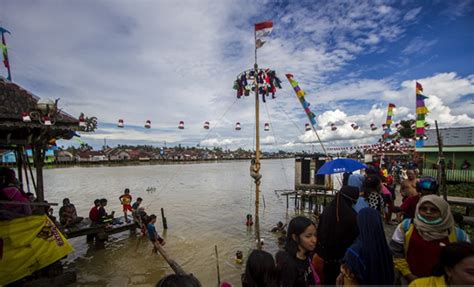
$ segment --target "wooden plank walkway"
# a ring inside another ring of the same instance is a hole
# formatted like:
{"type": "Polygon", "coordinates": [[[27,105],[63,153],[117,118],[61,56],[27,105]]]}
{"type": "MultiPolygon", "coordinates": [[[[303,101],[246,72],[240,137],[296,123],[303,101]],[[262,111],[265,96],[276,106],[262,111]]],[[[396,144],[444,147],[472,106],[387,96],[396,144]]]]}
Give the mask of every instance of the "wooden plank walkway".
{"type": "Polygon", "coordinates": [[[130,223],[126,223],[123,216],[114,218],[113,224],[105,225],[91,225],[91,221],[87,218],[78,224],[69,228],[64,228],[60,231],[68,238],[73,238],[83,236],[103,233],[109,235],[118,233],[129,230],[135,230],[137,227],[131,215],[128,216],[130,223]]]}

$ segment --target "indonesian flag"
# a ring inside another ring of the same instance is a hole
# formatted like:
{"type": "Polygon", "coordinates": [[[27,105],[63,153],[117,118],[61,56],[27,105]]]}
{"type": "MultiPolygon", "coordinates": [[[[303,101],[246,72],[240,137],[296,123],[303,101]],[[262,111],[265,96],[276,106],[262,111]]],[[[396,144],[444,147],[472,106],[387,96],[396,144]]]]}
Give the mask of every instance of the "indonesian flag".
{"type": "Polygon", "coordinates": [[[255,24],[255,41],[256,49],[257,49],[263,46],[266,41],[266,37],[271,33],[273,25],[272,21],[265,21],[267,22],[263,22],[255,24]]]}

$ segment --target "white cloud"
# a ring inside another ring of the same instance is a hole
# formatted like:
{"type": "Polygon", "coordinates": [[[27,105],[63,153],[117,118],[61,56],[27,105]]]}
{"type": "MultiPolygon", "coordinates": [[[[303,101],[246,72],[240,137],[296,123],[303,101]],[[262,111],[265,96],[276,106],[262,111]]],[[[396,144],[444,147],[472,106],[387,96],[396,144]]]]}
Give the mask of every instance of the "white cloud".
{"type": "Polygon", "coordinates": [[[474,126],[474,118],[470,117],[466,114],[453,115],[450,107],[446,106],[440,98],[436,96],[432,95],[429,98],[425,100],[426,105],[429,110],[429,113],[427,117],[427,121],[433,123],[436,119],[439,125],[443,127],[458,126],[474,126]]]}
{"type": "Polygon", "coordinates": [[[422,9],[422,7],[418,7],[410,10],[404,15],[403,20],[408,21],[410,21],[416,18],[421,11],[422,9]]]}
{"type": "MultiPolygon", "coordinates": [[[[226,139],[210,138],[212,139],[207,139],[200,142],[200,145],[203,146],[222,146],[234,144],[237,141],[234,139],[226,139]]],[[[236,140],[239,141],[241,140],[236,140]]]]}
{"type": "Polygon", "coordinates": [[[402,54],[406,55],[410,54],[419,53],[426,53],[429,51],[430,47],[434,46],[438,41],[436,40],[425,40],[421,37],[415,37],[407,46],[403,51],[402,49],[402,54]]]}
{"type": "MultiPolygon", "coordinates": [[[[59,5],[54,1],[7,1],[2,25],[11,30],[12,34],[7,36],[14,81],[40,96],[61,99],[60,106],[73,115],[83,112],[99,117],[99,129],[95,134],[83,135],[84,139],[100,141],[104,138],[117,141],[191,143],[211,146],[238,145],[252,146],[254,136],[254,96],[237,100],[232,85],[236,75],[253,65],[253,21],[267,15],[261,4],[254,1],[202,1],[76,1],[59,5]],[[126,121],[126,129],[111,128],[105,123],[114,123],[121,117],[126,121]],[[153,129],[128,128],[129,124],[140,126],[148,119],[152,121],[153,129]],[[203,121],[210,121],[213,129],[208,132],[202,130],[203,121]],[[186,130],[177,130],[179,120],[185,120],[186,130]],[[236,121],[241,122],[242,130],[238,133],[233,129],[236,121]]],[[[261,122],[272,121],[272,135],[261,139],[267,149],[279,147],[298,148],[311,141],[311,133],[303,133],[306,118],[283,74],[291,72],[308,93],[306,97],[317,116],[321,135],[326,142],[333,141],[371,140],[374,135],[366,130],[372,121],[379,125],[384,121],[387,102],[394,102],[398,107],[395,117],[414,116],[414,78],[401,82],[391,77],[377,78],[369,75],[357,58],[380,52],[402,37],[409,37],[407,30],[421,13],[421,7],[408,10],[393,4],[375,5],[366,1],[328,1],[313,5],[289,5],[274,14],[274,31],[269,42],[258,53],[260,67],[275,68],[283,82],[283,89],[277,93],[277,99],[261,106],[261,122]],[[331,121],[345,121],[336,132],[331,132],[327,124],[331,121]],[[354,132],[350,126],[355,121],[362,129],[354,132]],[[334,72],[340,75],[341,81],[330,80],[334,72]]],[[[454,125],[467,125],[473,115],[460,101],[462,97],[474,93],[474,76],[459,76],[454,72],[433,75],[427,71],[423,78],[417,80],[423,84],[427,95],[442,99],[437,114],[454,125]]],[[[412,48],[421,42],[427,48],[436,43],[415,38],[411,43],[412,48]]],[[[409,44],[405,49],[407,56],[413,52],[409,44]]]]}

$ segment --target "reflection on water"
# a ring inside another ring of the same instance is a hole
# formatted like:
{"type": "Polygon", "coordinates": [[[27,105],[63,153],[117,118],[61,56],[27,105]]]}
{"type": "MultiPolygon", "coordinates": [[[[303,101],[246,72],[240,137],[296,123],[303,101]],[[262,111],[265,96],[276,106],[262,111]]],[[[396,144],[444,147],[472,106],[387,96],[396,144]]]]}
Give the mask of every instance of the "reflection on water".
{"type": "MultiPolygon", "coordinates": [[[[229,162],[167,165],[150,165],[115,167],[79,167],[45,170],[45,196],[48,201],[61,203],[63,197],[69,197],[81,216],[87,216],[94,199],[104,197],[109,200],[108,211],[115,210],[118,215],[121,211],[119,197],[126,187],[130,188],[133,198],[143,197],[143,205],[149,214],[154,213],[160,218],[160,208],[164,208],[169,230],[164,235],[167,243],[165,249],[186,271],[194,274],[202,282],[203,286],[216,286],[217,278],[214,244],[218,246],[219,254],[221,278],[240,287],[240,274],[244,271],[243,266],[233,263],[236,250],[243,250],[244,258],[255,245],[253,229],[248,229],[245,225],[245,217],[248,212],[253,214],[254,202],[254,188],[249,175],[249,161],[228,161],[229,162]]],[[[152,248],[147,239],[125,233],[111,236],[106,250],[97,250],[86,244],[84,237],[70,240],[76,251],[68,257],[69,264],[74,265],[78,272],[78,285],[113,286],[139,285],[146,286],[154,285],[164,275],[172,272],[162,257],[152,254],[152,248]]],[[[266,160],[262,162],[262,193],[265,198],[266,209],[261,200],[261,235],[265,242],[265,249],[273,254],[277,251],[277,236],[268,231],[279,221],[288,222],[285,198],[275,195],[274,189],[292,189],[294,184],[294,159],[266,160]]],[[[158,230],[162,233],[161,218],[156,225],[158,230]]]]}

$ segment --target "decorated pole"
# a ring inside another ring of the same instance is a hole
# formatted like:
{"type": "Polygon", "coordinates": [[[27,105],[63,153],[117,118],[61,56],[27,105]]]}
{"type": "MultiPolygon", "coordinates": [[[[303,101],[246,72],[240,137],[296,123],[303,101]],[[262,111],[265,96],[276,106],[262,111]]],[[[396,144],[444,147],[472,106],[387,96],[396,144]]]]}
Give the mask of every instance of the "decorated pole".
{"type": "MultiPolygon", "coordinates": [[[[257,49],[262,47],[271,31],[273,26],[272,20],[255,24],[254,36],[255,42],[255,61],[253,69],[246,70],[240,73],[234,83],[234,88],[237,92],[237,99],[250,96],[251,92],[255,91],[255,158],[252,159],[250,169],[250,175],[254,180],[256,186],[255,191],[256,195],[255,200],[255,232],[257,244],[257,250],[262,248],[259,225],[260,182],[262,176],[259,172],[261,167],[260,162],[260,153],[259,100],[259,96],[262,95],[262,101],[266,103],[266,97],[271,96],[275,98],[276,89],[281,87],[281,81],[276,75],[275,71],[268,69],[259,69],[257,59],[257,49]]],[[[249,226],[253,224],[252,216],[248,214],[247,223],[249,226]]]]}

